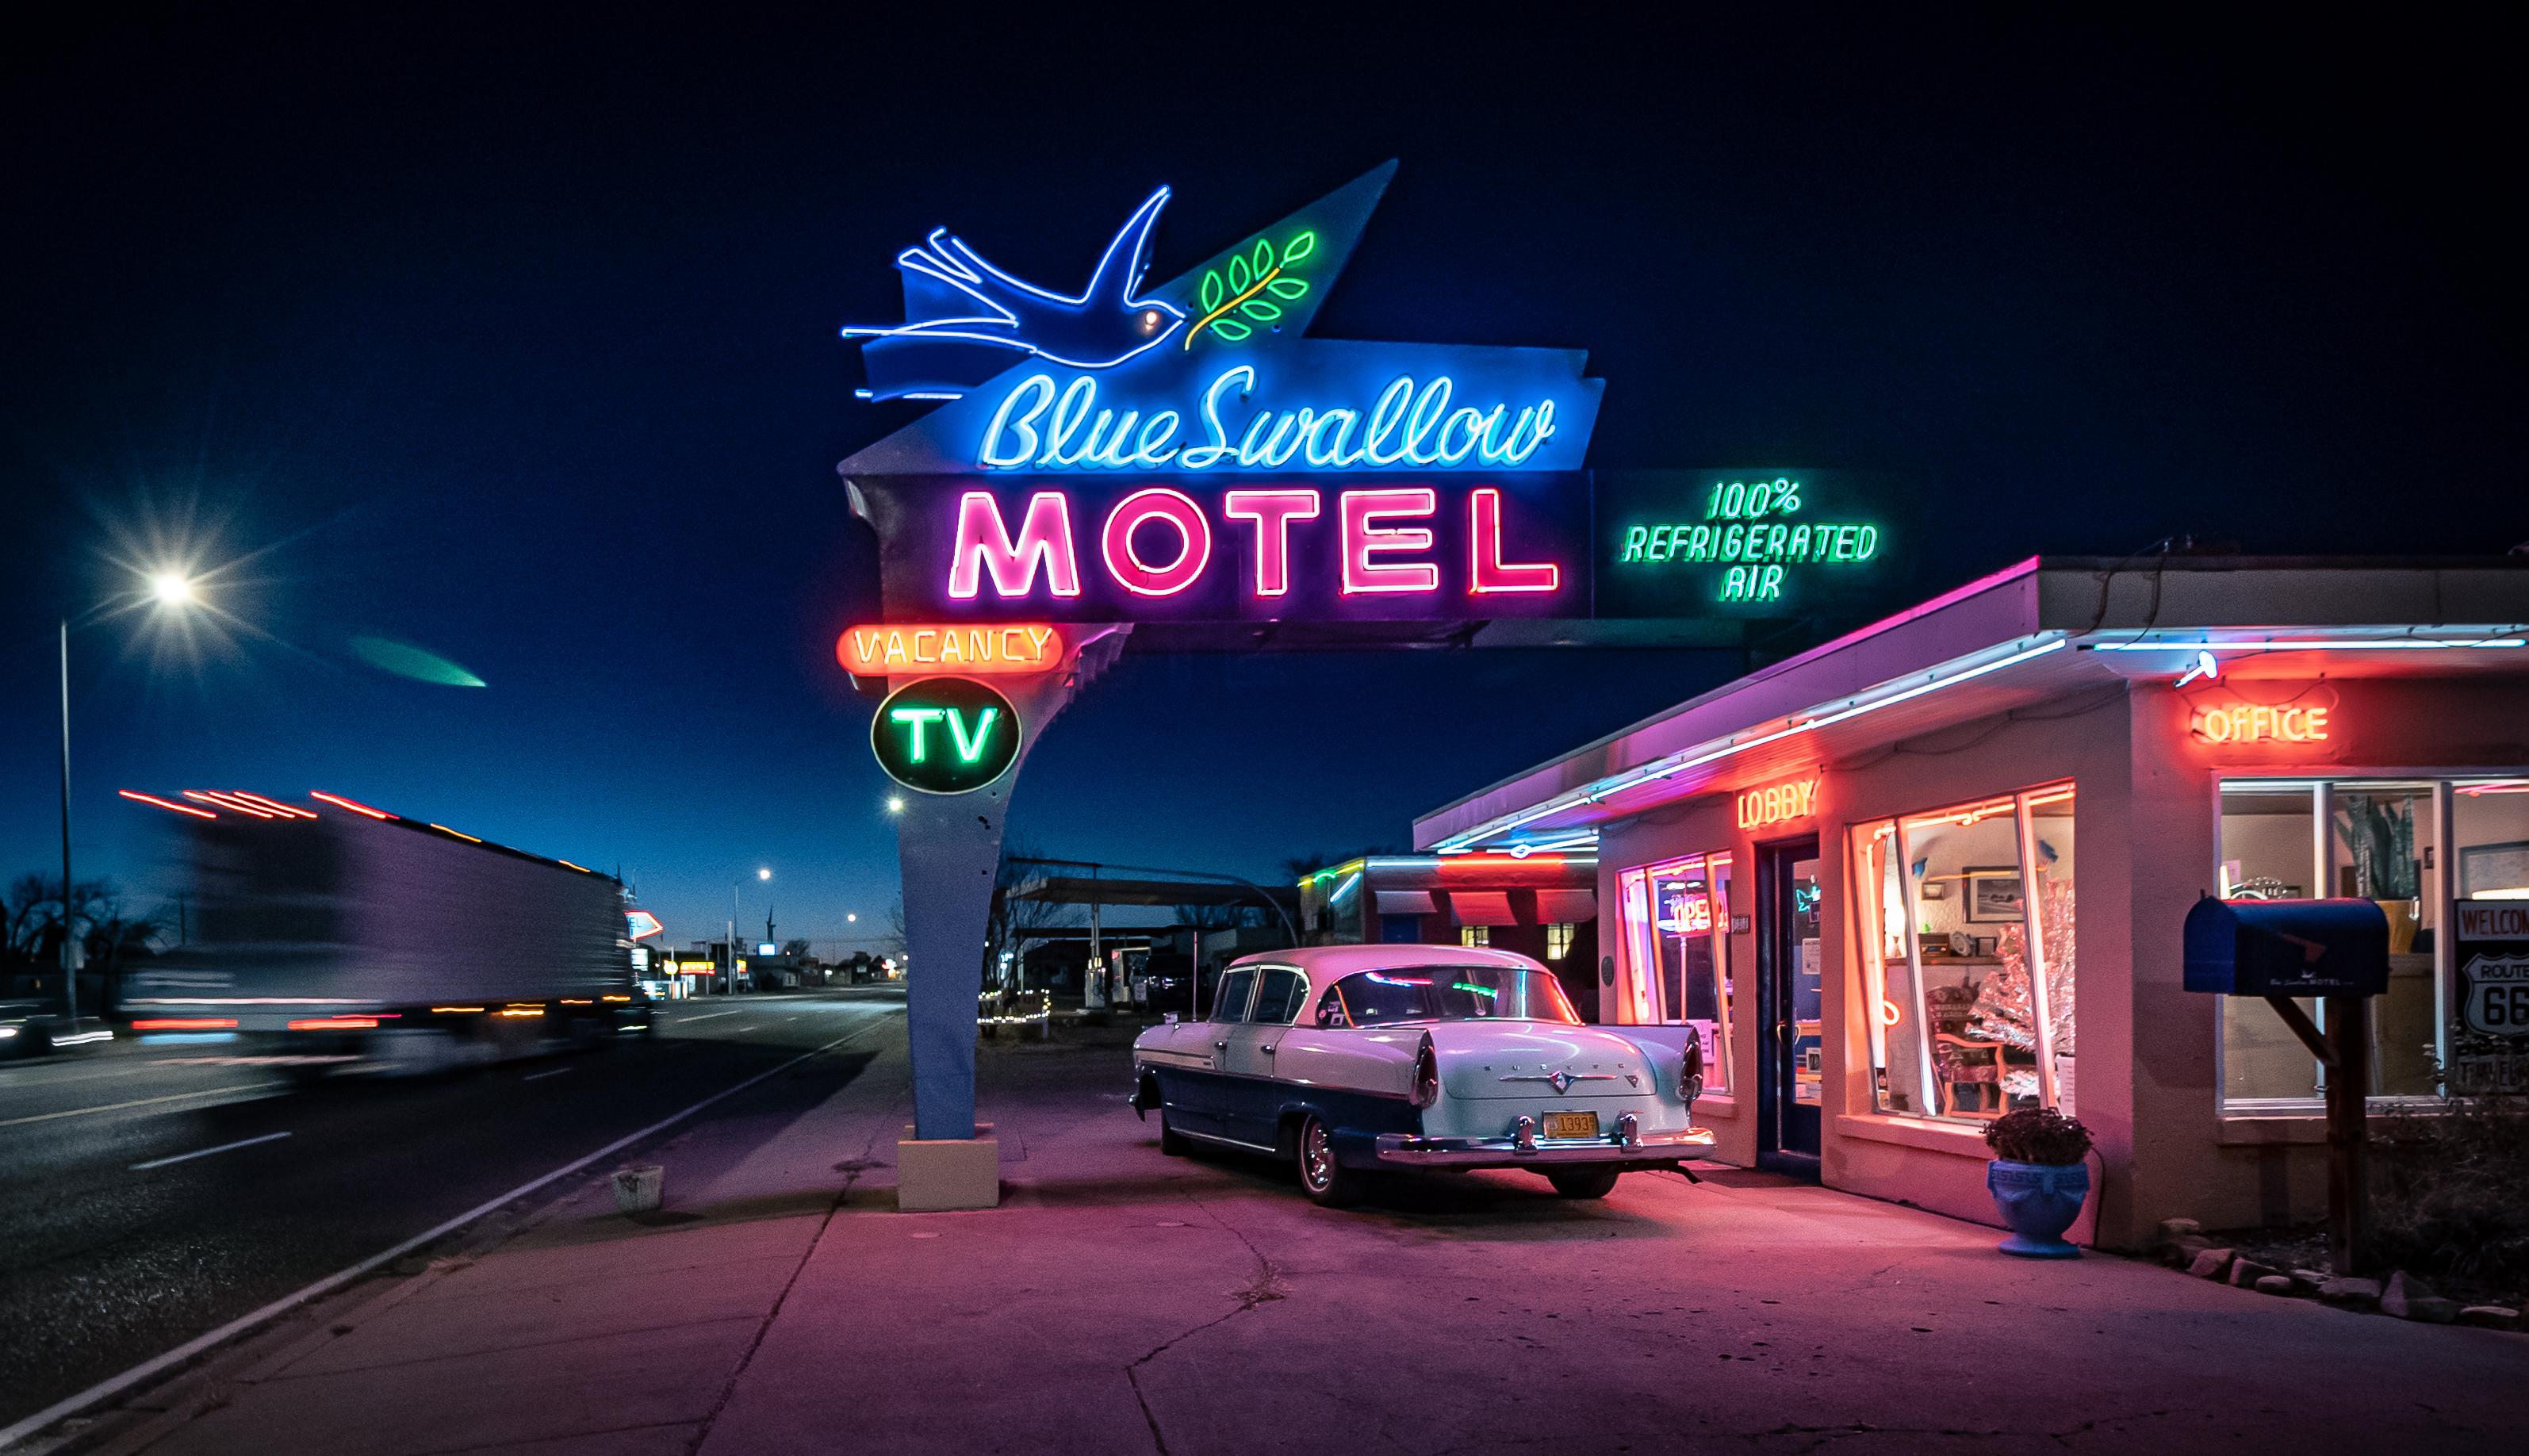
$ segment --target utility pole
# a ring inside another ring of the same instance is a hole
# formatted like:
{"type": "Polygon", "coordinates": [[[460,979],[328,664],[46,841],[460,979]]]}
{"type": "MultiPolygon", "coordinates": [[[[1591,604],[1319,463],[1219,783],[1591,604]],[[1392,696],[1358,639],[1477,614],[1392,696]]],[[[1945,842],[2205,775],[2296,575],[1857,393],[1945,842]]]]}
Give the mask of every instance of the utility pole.
{"type": "Polygon", "coordinates": [[[77,982],[78,966],[74,917],[71,826],[71,780],[70,702],[68,676],[67,619],[63,619],[59,626],[61,712],[61,757],[60,811],[62,878],[62,933],[61,955],[66,1008],[73,1032],[77,1032],[79,1017],[77,982]]]}

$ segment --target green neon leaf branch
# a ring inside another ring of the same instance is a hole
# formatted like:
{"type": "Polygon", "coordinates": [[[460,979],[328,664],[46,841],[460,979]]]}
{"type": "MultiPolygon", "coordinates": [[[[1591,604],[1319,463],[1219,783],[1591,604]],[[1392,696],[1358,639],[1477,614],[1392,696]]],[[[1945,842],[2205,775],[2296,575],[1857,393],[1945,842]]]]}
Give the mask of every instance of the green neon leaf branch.
{"type": "Polygon", "coordinates": [[[1278,254],[1269,240],[1263,238],[1231,254],[1224,268],[1206,270],[1198,288],[1198,301],[1204,315],[1186,332],[1181,349],[1190,350],[1197,336],[1207,329],[1225,342],[1236,343],[1250,338],[1257,324],[1271,325],[1284,316],[1283,303],[1294,302],[1310,292],[1310,282],[1287,274],[1289,267],[1313,255],[1318,242],[1314,230],[1304,230],[1290,239],[1278,254]]]}

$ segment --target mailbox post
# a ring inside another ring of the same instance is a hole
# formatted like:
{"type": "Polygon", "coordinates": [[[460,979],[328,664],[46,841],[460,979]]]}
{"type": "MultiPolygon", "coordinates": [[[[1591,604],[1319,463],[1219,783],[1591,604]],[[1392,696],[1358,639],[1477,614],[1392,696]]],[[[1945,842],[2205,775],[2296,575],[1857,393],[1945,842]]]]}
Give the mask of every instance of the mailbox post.
{"type": "Polygon", "coordinates": [[[2185,991],[2263,998],[2325,1069],[2328,1127],[2331,1265],[2338,1274],[2358,1274],[2369,1260],[2370,1214],[2367,1193],[2367,1097],[2370,1080],[2368,998],[2386,993],[2388,976],[2386,913],[2369,899],[2290,900],[2221,900],[2207,896],[2190,909],[2183,931],[2185,991]],[[2326,1025],[2322,1031],[2297,1004],[2295,998],[2319,998],[2326,1025]]]}

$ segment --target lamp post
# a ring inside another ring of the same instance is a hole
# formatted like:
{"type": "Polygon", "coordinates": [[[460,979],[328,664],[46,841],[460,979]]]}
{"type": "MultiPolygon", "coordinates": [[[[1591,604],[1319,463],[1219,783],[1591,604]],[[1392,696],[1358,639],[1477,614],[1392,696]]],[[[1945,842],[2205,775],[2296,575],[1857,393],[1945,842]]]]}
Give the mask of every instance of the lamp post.
{"type": "MultiPolygon", "coordinates": [[[[60,963],[63,974],[65,1006],[71,1032],[77,1034],[80,1019],[77,981],[79,958],[75,923],[75,898],[73,875],[71,792],[71,723],[67,617],[58,621],[61,744],[60,757],[60,843],[63,880],[60,963]]],[[[150,593],[163,608],[180,609],[193,603],[194,591],[191,580],[180,570],[162,569],[149,577],[150,593]]]]}

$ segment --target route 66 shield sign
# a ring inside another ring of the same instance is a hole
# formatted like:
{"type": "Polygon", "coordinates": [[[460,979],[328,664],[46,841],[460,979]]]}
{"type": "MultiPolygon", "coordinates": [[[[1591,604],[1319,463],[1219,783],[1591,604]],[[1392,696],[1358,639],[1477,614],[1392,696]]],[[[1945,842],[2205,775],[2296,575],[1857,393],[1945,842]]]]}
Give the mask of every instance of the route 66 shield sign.
{"type": "Polygon", "coordinates": [[[2485,1034],[2507,1037],[2529,1037],[2529,950],[2510,953],[2483,953],[2472,956],[2459,967],[2461,1017],[2468,1028],[2485,1034]]]}

